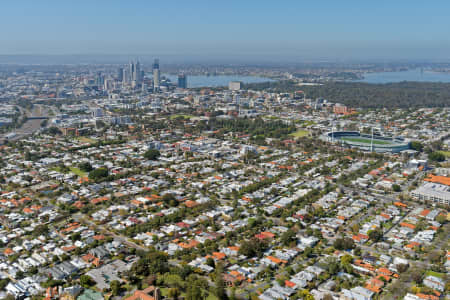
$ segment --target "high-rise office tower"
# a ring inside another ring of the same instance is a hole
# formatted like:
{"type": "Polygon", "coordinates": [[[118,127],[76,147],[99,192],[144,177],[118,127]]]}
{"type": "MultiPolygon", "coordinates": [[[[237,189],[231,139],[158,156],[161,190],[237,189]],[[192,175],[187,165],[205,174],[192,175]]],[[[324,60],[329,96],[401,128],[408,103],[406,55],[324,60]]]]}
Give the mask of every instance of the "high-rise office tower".
{"type": "Polygon", "coordinates": [[[102,72],[98,72],[97,75],[96,80],[96,84],[99,89],[102,89],[103,88],[104,80],[104,76],[100,73],[102,72]]]}
{"type": "Polygon", "coordinates": [[[130,78],[129,69],[125,68],[123,70],[123,75],[122,77],[123,81],[121,82],[125,83],[129,83],[130,82],[130,78]]]}
{"type": "Polygon", "coordinates": [[[136,61],[135,65],[134,63],[134,68],[133,72],[134,71],[132,75],[133,76],[132,80],[139,84],[140,82],[140,73],[141,75],[140,65],[139,61],[136,61]]]}
{"type": "Polygon", "coordinates": [[[103,88],[105,91],[109,91],[113,89],[114,88],[114,84],[113,79],[111,79],[107,78],[109,79],[104,79],[104,84],[103,88]]]}
{"type": "Polygon", "coordinates": [[[237,94],[235,95],[234,96],[234,101],[237,106],[240,106],[241,102],[240,104],[240,96],[241,95],[237,94]]]}
{"type": "Polygon", "coordinates": [[[135,66],[134,62],[130,62],[129,65],[129,70],[128,74],[129,76],[129,80],[130,82],[133,81],[133,75],[135,71],[135,66]]]}
{"type": "Polygon", "coordinates": [[[119,68],[118,71],[117,75],[117,79],[119,82],[123,82],[124,69],[123,68],[119,68]]]}
{"type": "Polygon", "coordinates": [[[158,92],[160,89],[160,76],[159,63],[159,59],[155,59],[154,61],[153,68],[153,88],[154,92],[158,92]]]}
{"type": "Polygon", "coordinates": [[[181,88],[186,89],[187,87],[187,76],[184,74],[179,74],[178,77],[178,87],[181,88]]]}

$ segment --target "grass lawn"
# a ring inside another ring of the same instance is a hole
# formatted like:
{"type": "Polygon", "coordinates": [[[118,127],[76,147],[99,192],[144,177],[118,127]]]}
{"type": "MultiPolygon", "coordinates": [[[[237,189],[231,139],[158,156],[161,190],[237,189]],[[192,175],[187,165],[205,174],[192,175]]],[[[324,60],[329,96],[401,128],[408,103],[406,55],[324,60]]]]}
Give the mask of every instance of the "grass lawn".
{"type": "MultiPolygon", "coordinates": [[[[166,287],[162,287],[160,288],[161,294],[162,296],[167,297],[168,297],[169,289],[171,288],[166,287]]],[[[179,295],[184,297],[185,295],[185,293],[179,293],[181,294],[179,295]]]]}
{"type": "Polygon", "coordinates": [[[433,271],[430,270],[426,272],[425,275],[426,276],[431,276],[429,275],[434,276],[439,278],[443,278],[444,276],[444,274],[442,273],[440,273],[433,271]]]}
{"type": "Polygon", "coordinates": [[[160,288],[161,294],[161,296],[167,297],[168,293],[168,290],[170,289],[166,288],[160,288]]]}
{"type": "Polygon", "coordinates": [[[447,158],[450,158],[450,151],[438,151],[441,153],[447,158]]]}
{"type": "Polygon", "coordinates": [[[91,144],[96,142],[97,141],[91,138],[80,136],[81,137],[77,137],[76,139],[81,142],[84,143],[89,143],[91,144]]]}
{"type": "Polygon", "coordinates": [[[76,167],[70,167],[71,172],[80,177],[86,177],[87,175],[87,173],[83,171],[76,167]]]}
{"type": "MultiPolygon", "coordinates": [[[[80,177],[84,177],[88,176],[88,173],[83,171],[76,167],[70,167],[70,172],[74,173],[74,174],[79,176],[80,177]]],[[[63,172],[62,172],[60,167],[53,167],[55,168],[51,168],[51,170],[56,171],[61,173],[65,173],[63,172]]]]}
{"type": "Polygon", "coordinates": [[[300,129],[295,132],[290,134],[292,136],[296,138],[300,137],[304,137],[309,135],[309,131],[300,129]]]}
{"type": "Polygon", "coordinates": [[[59,167],[53,167],[49,170],[58,172],[62,173],[61,170],[61,168],[59,167]]]}
{"type": "Polygon", "coordinates": [[[175,119],[179,117],[182,117],[186,119],[189,119],[194,117],[193,115],[177,114],[173,115],[172,116],[171,114],[170,119],[175,119]]]}
{"type": "MultiPolygon", "coordinates": [[[[160,288],[161,294],[162,296],[167,297],[169,292],[169,289],[171,288],[166,287],[162,287],[160,288]]],[[[218,298],[214,295],[211,293],[209,293],[208,298],[207,296],[206,300],[218,300],[218,298]]],[[[183,297],[184,297],[187,295],[183,292],[181,292],[180,296],[183,297]]]]}
{"type": "MultiPolygon", "coordinates": [[[[342,137],[341,140],[345,141],[361,143],[367,144],[371,144],[371,139],[369,138],[348,137],[347,137],[342,137]]],[[[373,144],[384,145],[391,144],[391,142],[389,141],[378,140],[374,139],[373,142],[373,144]]]]}
{"type": "Polygon", "coordinates": [[[214,295],[210,293],[206,299],[207,300],[218,300],[218,298],[214,295]]]}

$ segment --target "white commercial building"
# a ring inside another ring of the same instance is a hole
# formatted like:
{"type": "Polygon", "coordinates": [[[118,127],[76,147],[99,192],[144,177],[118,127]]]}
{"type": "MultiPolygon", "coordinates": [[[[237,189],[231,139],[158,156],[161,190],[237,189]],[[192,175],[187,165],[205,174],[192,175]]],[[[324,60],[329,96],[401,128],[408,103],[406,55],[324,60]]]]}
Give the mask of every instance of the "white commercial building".
{"type": "Polygon", "coordinates": [[[440,204],[449,205],[450,201],[450,186],[445,185],[437,183],[426,182],[418,188],[414,190],[410,193],[412,197],[418,200],[434,202],[440,204]]]}

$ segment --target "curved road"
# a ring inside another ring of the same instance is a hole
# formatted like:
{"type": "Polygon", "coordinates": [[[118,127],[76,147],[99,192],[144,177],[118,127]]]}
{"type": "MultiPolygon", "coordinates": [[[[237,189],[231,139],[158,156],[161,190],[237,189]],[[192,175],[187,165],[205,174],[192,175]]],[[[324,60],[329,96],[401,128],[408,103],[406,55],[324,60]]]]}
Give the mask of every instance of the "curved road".
{"type": "MultiPolygon", "coordinates": [[[[42,119],[30,119],[25,122],[21,127],[13,131],[16,135],[8,140],[18,140],[34,133],[40,130],[41,128],[42,119]]],[[[31,117],[48,117],[49,112],[49,108],[46,106],[35,104],[32,112],[19,108],[22,112],[22,116],[31,117]]]]}

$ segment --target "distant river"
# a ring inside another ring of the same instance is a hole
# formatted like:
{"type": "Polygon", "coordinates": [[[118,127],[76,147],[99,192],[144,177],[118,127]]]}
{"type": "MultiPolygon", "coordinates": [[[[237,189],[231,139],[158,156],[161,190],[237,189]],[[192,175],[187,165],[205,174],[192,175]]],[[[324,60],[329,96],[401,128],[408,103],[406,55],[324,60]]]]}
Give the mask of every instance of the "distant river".
{"type": "Polygon", "coordinates": [[[421,69],[413,69],[413,70],[394,72],[382,72],[366,73],[363,80],[357,80],[361,82],[372,83],[376,84],[379,83],[387,83],[407,81],[426,82],[450,82],[450,73],[433,72],[425,70],[422,73],[421,69]]]}
{"type": "MultiPolygon", "coordinates": [[[[213,87],[228,86],[230,81],[240,81],[244,83],[257,83],[275,81],[269,78],[251,76],[229,75],[208,76],[204,75],[187,75],[187,83],[189,88],[208,87],[213,87]]],[[[171,82],[177,84],[178,80],[176,75],[163,74],[165,77],[170,79],[171,82]]]]}

